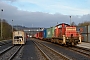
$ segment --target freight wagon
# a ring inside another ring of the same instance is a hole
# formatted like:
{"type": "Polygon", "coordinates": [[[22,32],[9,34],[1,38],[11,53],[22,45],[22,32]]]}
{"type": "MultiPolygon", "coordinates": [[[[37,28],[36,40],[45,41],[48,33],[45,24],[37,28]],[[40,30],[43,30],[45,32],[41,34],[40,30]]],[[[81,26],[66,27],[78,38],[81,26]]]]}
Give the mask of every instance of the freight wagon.
{"type": "Polygon", "coordinates": [[[27,34],[23,31],[14,31],[13,34],[13,45],[20,44],[21,44],[21,45],[26,43],[27,38],[27,34]]]}

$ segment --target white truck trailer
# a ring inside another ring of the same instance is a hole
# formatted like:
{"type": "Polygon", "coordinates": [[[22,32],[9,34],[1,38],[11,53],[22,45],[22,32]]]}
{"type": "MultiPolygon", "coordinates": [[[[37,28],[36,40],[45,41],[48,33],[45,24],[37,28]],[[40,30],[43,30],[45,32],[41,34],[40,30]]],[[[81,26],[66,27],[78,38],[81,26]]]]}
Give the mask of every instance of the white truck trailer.
{"type": "Polygon", "coordinates": [[[21,44],[21,45],[26,43],[26,38],[27,40],[26,33],[23,31],[13,31],[13,45],[20,44],[21,44]]]}

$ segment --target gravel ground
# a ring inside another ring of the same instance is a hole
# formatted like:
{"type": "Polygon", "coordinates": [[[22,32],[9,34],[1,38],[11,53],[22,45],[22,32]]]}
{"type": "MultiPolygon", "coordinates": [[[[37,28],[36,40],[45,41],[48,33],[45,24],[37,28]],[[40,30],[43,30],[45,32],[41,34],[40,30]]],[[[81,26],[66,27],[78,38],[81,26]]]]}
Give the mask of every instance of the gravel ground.
{"type": "Polygon", "coordinates": [[[61,53],[75,60],[90,60],[90,58],[84,56],[74,52],[67,49],[61,48],[60,47],[56,45],[43,42],[44,44],[48,46],[61,53]]]}
{"type": "Polygon", "coordinates": [[[4,45],[8,43],[12,42],[12,40],[2,40],[4,41],[0,41],[0,46],[4,45]]]}
{"type": "Polygon", "coordinates": [[[21,59],[22,60],[39,60],[36,53],[37,53],[36,50],[34,43],[30,40],[27,40],[27,44],[26,42],[25,46],[23,50],[23,53],[21,59]]]}
{"type": "Polygon", "coordinates": [[[4,54],[0,56],[0,60],[8,60],[13,53],[16,52],[16,51],[19,46],[16,46],[14,47],[10,50],[4,54]]]}
{"type": "Polygon", "coordinates": [[[0,46],[0,51],[8,47],[12,46],[12,43],[7,43],[9,44],[6,44],[2,46],[0,46]]]}

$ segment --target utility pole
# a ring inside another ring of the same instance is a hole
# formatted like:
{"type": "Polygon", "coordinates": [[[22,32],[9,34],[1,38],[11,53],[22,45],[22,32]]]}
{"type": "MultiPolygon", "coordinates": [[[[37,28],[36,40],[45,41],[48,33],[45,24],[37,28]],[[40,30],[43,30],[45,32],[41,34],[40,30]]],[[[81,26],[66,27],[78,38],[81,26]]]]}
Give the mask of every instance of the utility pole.
{"type": "Polygon", "coordinates": [[[13,19],[12,21],[12,41],[13,39],[13,19]]]}
{"type": "Polygon", "coordinates": [[[71,25],[71,15],[70,17],[70,27],[71,25]]]}
{"type": "Polygon", "coordinates": [[[2,33],[2,15],[3,9],[1,9],[1,40],[3,38],[2,33]]]}
{"type": "Polygon", "coordinates": [[[58,26],[58,21],[57,24],[58,26]]]}
{"type": "Polygon", "coordinates": [[[12,21],[12,34],[13,32],[13,19],[12,21]]]}

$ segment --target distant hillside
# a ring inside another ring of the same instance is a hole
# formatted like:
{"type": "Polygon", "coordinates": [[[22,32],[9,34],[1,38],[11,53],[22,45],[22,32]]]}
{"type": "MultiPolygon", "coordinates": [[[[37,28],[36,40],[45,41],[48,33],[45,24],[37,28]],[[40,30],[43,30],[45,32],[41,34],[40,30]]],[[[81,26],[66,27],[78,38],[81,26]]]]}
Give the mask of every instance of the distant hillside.
{"type": "Polygon", "coordinates": [[[16,25],[18,26],[14,26],[12,27],[16,29],[17,30],[21,30],[26,29],[28,28],[24,26],[20,26],[16,25]]]}
{"type": "Polygon", "coordinates": [[[17,25],[12,27],[15,28],[17,30],[24,30],[35,29],[41,29],[41,27],[28,27],[17,25]]]}

